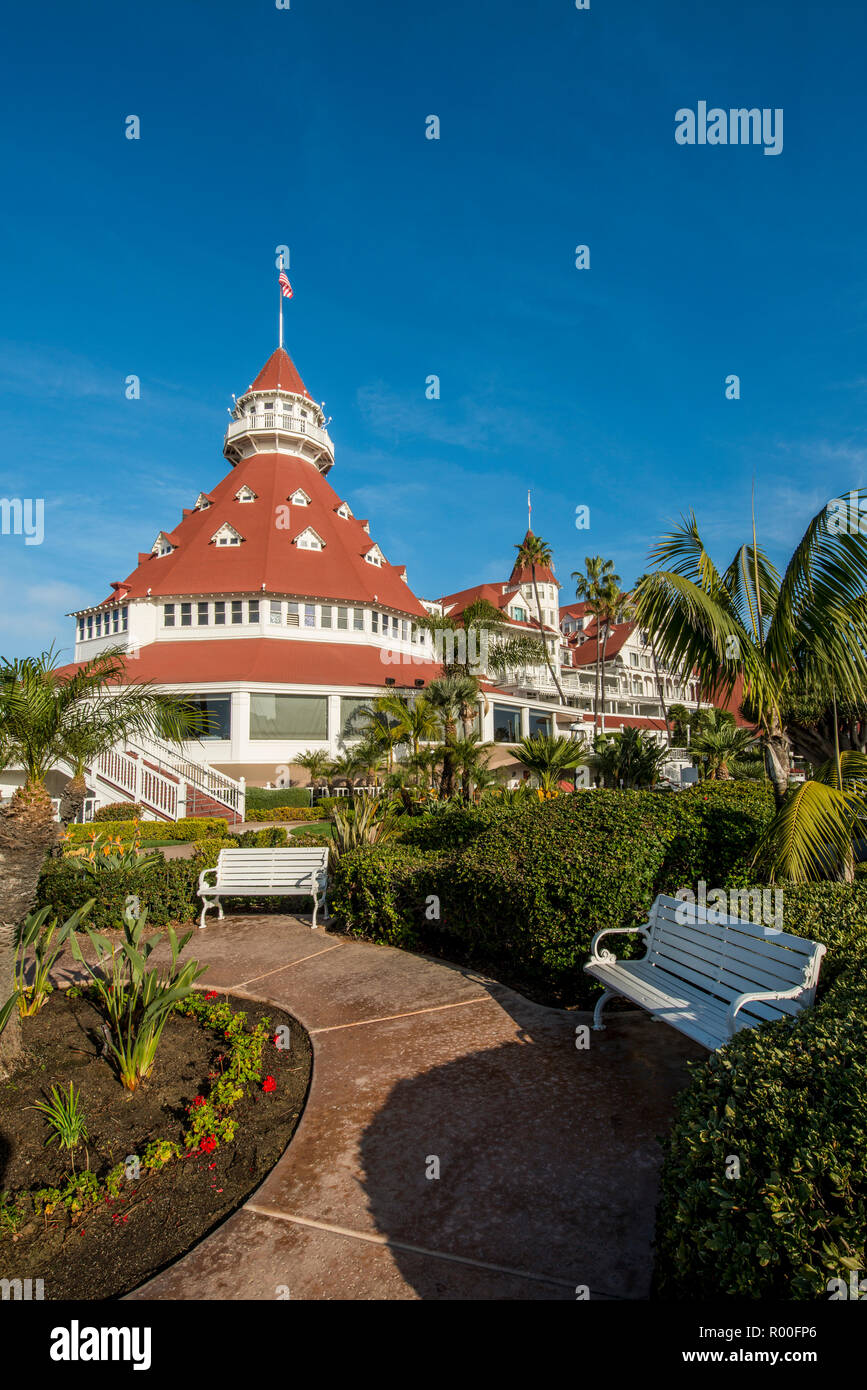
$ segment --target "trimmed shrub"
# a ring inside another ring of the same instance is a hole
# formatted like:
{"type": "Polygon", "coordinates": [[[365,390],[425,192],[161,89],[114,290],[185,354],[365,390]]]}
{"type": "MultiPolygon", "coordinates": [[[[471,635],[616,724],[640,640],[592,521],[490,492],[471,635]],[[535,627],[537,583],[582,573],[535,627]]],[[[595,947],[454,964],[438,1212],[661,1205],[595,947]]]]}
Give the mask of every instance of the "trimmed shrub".
{"type": "Polygon", "coordinates": [[[264,828],[260,830],[240,832],[234,837],[239,847],[285,847],[289,838],[289,832],[286,828],[278,826],[264,828]]]}
{"type": "MultiPolygon", "coordinates": [[[[229,832],[226,818],[214,817],[186,818],[174,821],[141,820],[138,825],[138,832],[142,840],[158,839],[182,842],[197,840],[229,832]]],[[[99,832],[104,835],[117,836],[123,840],[132,840],[137,830],[132,821],[120,821],[100,822],[99,832]]],[[[68,827],[69,839],[67,843],[76,846],[87,843],[92,833],[92,824],[74,824],[68,827]]]]}
{"type": "Polygon", "coordinates": [[[101,871],[97,893],[90,877],[77,871],[67,858],[46,860],[38,885],[36,906],[50,905],[61,921],[92,897],[96,899],[88,921],[97,930],[119,929],[128,897],[137,897],[142,908],[147,910],[149,924],[155,926],[190,921],[201,907],[196,894],[198,875],[203,866],[194,859],[172,859],[146,870],[130,869],[101,871]]]}
{"type": "MultiPolygon", "coordinates": [[[[748,863],[759,835],[773,814],[772,794],[757,784],[730,783],[669,797],[647,792],[585,791],[540,802],[531,799],[508,807],[492,799],[476,808],[449,807],[406,820],[401,841],[346,854],[335,865],[331,905],[341,926],[354,934],[432,951],[544,992],[552,1000],[587,1006],[601,988],[583,972],[593,934],[604,927],[629,925],[645,920],[654,896],[704,880],[713,887],[748,881],[748,863]]],[[[616,949],[624,957],[644,948],[640,938],[620,938],[616,949]]]]}
{"type": "Polygon", "coordinates": [[[246,787],[246,807],[248,812],[253,809],[272,809],[278,807],[310,807],[310,796],[309,789],[303,788],[284,788],[268,789],[253,787],[246,787]]]}
{"type": "Polygon", "coordinates": [[[867,1179],[863,1162],[867,1138],[867,958],[840,974],[822,1002],[790,1022],[782,1021],[739,1033],[729,1045],[693,1068],[692,1084],[678,1097],[675,1124],[665,1146],[661,1199],[657,1213],[655,1292],[660,1298],[693,1300],[740,1296],[755,1299],[827,1299],[829,1279],[848,1280],[850,1270],[864,1270],[867,1257],[867,1179]],[[739,1160],[740,1177],[726,1176],[731,1155],[739,1160]]]}
{"type": "Polygon", "coordinates": [[[147,814],[144,808],[138,804],[125,802],[107,804],[97,809],[93,815],[93,822],[111,821],[112,822],[133,820],[137,818],[142,819],[147,814]]]}
{"type": "Polygon", "coordinates": [[[320,821],[328,818],[327,814],[318,807],[303,806],[299,807],[285,806],[278,806],[268,809],[246,809],[245,818],[247,822],[267,821],[286,822],[320,821]]]}

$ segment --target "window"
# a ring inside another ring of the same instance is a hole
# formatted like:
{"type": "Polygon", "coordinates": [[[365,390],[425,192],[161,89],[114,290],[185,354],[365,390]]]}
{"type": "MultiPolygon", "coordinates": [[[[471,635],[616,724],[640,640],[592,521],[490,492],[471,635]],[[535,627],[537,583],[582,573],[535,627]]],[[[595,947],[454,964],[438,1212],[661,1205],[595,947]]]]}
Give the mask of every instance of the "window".
{"type": "Polygon", "coordinates": [[[251,503],[255,501],[257,496],[250,487],[244,484],[235,495],[235,499],[242,503],[251,503]]]}
{"type": "Polygon", "coordinates": [[[95,634],[98,639],[102,634],[102,615],[98,612],[96,616],[96,620],[95,634]]]}
{"type": "Polygon", "coordinates": [[[307,506],[311,504],[311,499],[303,490],[299,488],[289,498],[290,503],[297,506],[307,506]]]}
{"type": "Polygon", "coordinates": [[[87,618],[87,637],[89,641],[93,635],[93,618],[91,614],[87,618]]]}
{"type": "Polygon", "coordinates": [[[299,549],[303,549],[321,551],[324,547],[324,543],[321,537],[312,528],[308,527],[297,536],[294,542],[299,549]]]}
{"type": "Polygon", "coordinates": [[[127,632],[128,626],[128,609],[124,608],[122,611],[122,630],[127,632]]]}
{"type": "Polygon", "coordinates": [[[216,601],[214,604],[214,621],[215,625],[225,625],[226,621],[226,608],[225,601],[216,601]]]}
{"type": "Polygon", "coordinates": [[[270,624],[279,626],[282,622],[282,602],[272,600],[270,603],[270,624]]]}
{"type": "Polygon", "coordinates": [[[292,695],[252,693],[250,712],[250,738],[254,740],[275,739],[294,739],[303,740],[327,738],[327,696],[292,695]]]}
{"type": "Polygon", "coordinates": [[[648,670],[650,669],[650,660],[648,656],[642,655],[641,660],[641,665],[643,669],[648,670]]]}
{"type": "Polygon", "coordinates": [[[332,628],[332,607],[329,605],[323,605],[321,608],[321,626],[324,628],[332,628]]]}
{"type": "Polygon", "coordinates": [[[341,729],[340,738],[357,737],[362,734],[369,723],[369,718],[359,713],[364,707],[369,708],[370,702],[363,698],[341,697],[340,708],[341,729]]]}
{"type": "Polygon", "coordinates": [[[639,667],[639,659],[638,654],[634,652],[630,652],[630,663],[632,667],[639,667]]]}
{"type": "Polygon", "coordinates": [[[353,629],[356,631],[364,631],[364,611],[357,608],[353,610],[353,629]]]}
{"type": "Polygon", "coordinates": [[[192,625],[192,604],[188,602],[180,604],[180,625],[184,627],[188,627],[192,625]]]}
{"type": "Polygon", "coordinates": [[[551,716],[540,712],[535,712],[531,710],[529,713],[529,730],[530,736],[539,735],[551,736],[551,716]]]}
{"type": "Polygon", "coordinates": [[[494,733],[494,740],[498,742],[516,743],[520,742],[520,711],[516,708],[495,705],[493,711],[494,733]]]}
{"type": "Polygon", "coordinates": [[[163,619],[165,627],[175,627],[175,604],[165,604],[163,607],[163,619]]]}
{"type": "Polygon", "coordinates": [[[297,602],[290,601],[287,605],[287,625],[295,627],[299,627],[299,606],[297,602]]]}
{"type": "Polygon", "coordinates": [[[337,626],[338,630],[348,630],[348,609],[344,607],[337,607],[337,626]]]}
{"type": "Polygon", "coordinates": [[[380,614],[374,609],[371,614],[371,632],[378,635],[379,629],[379,622],[380,614]]]}
{"type": "Polygon", "coordinates": [[[78,640],[84,640],[85,630],[85,624],[84,619],[78,619],[78,640]]]}
{"type": "Polygon", "coordinates": [[[243,622],[243,605],[241,600],[231,601],[231,621],[234,626],[243,622]]]}
{"type": "Polygon", "coordinates": [[[407,621],[402,620],[400,624],[401,633],[400,633],[402,640],[407,641],[409,637],[409,625],[407,621]]]}
{"type": "Polygon", "coordinates": [[[207,722],[205,730],[196,736],[202,739],[229,739],[231,735],[231,697],[227,694],[190,695],[190,703],[203,715],[207,722]]]}
{"type": "Polygon", "coordinates": [[[241,535],[230,524],[226,523],[210,538],[217,546],[222,546],[239,545],[242,539],[241,535]]]}
{"type": "Polygon", "coordinates": [[[344,519],[350,519],[352,516],[351,510],[346,502],[342,502],[336,510],[337,515],[344,519]]]}
{"type": "Polygon", "coordinates": [[[259,600],[252,600],[248,602],[248,622],[253,623],[258,623],[260,616],[260,607],[259,600]]]}
{"type": "Polygon", "coordinates": [[[197,619],[198,625],[205,626],[209,624],[209,604],[205,601],[197,603],[197,619]]]}
{"type": "Polygon", "coordinates": [[[118,633],[120,625],[120,609],[114,609],[112,615],[112,629],[113,633],[118,633]]]}
{"type": "Polygon", "coordinates": [[[516,621],[524,622],[527,620],[526,611],[523,607],[517,606],[513,610],[513,615],[516,621]]]}
{"type": "Polygon", "coordinates": [[[170,554],[174,548],[164,533],[160,532],[154,543],[152,550],[152,554],[159,556],[164,556],[170,554]]]}
{"type": "Polygon", "coordinates": [[[307,628],[312,628],[316,626],[316,612],[315,605],[310,604],[306,604],[304,608],[304,626],[307,628]]]}

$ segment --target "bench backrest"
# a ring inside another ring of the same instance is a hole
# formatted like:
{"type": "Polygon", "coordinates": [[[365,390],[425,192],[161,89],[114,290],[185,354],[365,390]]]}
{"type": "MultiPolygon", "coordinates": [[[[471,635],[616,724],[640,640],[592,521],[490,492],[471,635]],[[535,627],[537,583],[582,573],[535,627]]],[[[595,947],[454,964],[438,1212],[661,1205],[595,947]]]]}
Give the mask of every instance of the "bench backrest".
{"type": "Polygon", "coordinates": [[[296,848],[286,847],[257,847],[220,850],[217,867],[217,881],[224,886],[286,888],[297,886],[323,875],[327,871],[328,851],[326,846],[300,846],[296,848]]]}
{"type": "Polygon", "coordinates": [[[720,910],[662,895],[656,899],[651,910],[647,960],[673,976],[695,986],[729,1005],[740,993],[786,990],[803,985],[804,993],[797,999],[749,1003],[738,1013],[738,1028],[796,1013],[813,1002],[824,946],[811,940],[733,916],[720,910]]]}

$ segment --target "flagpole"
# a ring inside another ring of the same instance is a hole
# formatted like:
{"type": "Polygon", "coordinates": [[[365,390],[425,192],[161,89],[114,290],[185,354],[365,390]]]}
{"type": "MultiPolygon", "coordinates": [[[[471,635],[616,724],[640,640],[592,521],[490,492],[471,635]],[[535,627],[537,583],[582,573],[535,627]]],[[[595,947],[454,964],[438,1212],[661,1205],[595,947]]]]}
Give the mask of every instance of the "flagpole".
{"type": "MultiPolygon", "coordinates": [[[[278,281],[279,313],[279,349],[283,349],[283,295],[282,286],[278,281]]],[[[283,255],[281,251],[280,260],[280,271],[282,272],[284,268],[283,263],[283,255]]]]}

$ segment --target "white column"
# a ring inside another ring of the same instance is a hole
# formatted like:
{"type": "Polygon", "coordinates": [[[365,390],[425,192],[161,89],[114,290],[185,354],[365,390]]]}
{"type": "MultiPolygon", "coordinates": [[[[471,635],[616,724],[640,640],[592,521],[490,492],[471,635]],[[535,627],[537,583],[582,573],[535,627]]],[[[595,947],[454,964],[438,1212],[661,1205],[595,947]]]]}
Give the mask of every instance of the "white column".
{"type": "Polygon", "coordinates": [[[332,757],[336,757],[339,751],[338,744],[341,729],[340,694],[329,694],[327,715],[328,745],[329,752],[332,757]]]}

